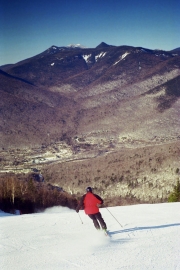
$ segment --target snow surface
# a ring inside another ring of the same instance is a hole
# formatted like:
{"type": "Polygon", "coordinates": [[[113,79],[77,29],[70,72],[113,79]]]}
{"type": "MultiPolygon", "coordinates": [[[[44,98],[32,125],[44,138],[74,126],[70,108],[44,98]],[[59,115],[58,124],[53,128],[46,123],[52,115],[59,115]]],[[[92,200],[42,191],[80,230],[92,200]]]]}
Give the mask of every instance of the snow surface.
{"type": "Polygon", "coordinates": [[[127,52],[123,54],[118,61],[113,64],[114,65],[116,65],[117,64],[129,54],[131,54],[127,52]]]}
{"type": "Polygon", "coordinates": [[[81,211],[78,214],[73,210],[61,207],[55,207],[47,209],[44,213],[25,215],[12,215],[0,212],[0,265],[2,270],[25,270],[44,269],[60,270],[68,269],[97,270],[101,269],[106,270],[126,269],[135,270],[176,270],[180,269],[180,203],[165,203],[163,204],[124,206],[105,208],[100,209],[103,217],[107,224],[111,237],[107,236],[101,231],[96,231],[90,218],[81,211]]]}
{"type": "Polygon", "coordinates": [[[83,46],[80,44],[71,44],[67,45],[67,47],[74,48],[85,48],[85,46],[83,46]]]}
{"type": "Polygon", "coordinates": [[[96,56],[95,55],[95,60],[97,63],[98,58],[101,58],[105,56],[107,52],[102,52],[96,56]]]}
{"type": "Polygon", "coordinates": [[[88,60],[90,56],[91,58],[91,54],[88,55],[82,55],[82,56],[86,62],[86,63],[90,62],[88,60]]]}
{"type": "Polygon", "coordinates": [[[129,54],[131,54],[127,52],[122,55],[122,59],[123,59],[129,54]]]}

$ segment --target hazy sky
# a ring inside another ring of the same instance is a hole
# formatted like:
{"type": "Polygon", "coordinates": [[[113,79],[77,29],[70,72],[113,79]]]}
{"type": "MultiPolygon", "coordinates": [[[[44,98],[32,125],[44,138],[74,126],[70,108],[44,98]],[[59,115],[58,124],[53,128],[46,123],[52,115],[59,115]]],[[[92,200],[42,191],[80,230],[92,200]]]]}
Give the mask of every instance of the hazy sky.
{"type": "Polygon", "coordinates": [[[153,0],[149,1],[135,0],[77,0],[35,0],[0,0],[0,65],[16,62],[35,55],[49,48],[51,45],[62,46],[79,43],[87,47],[95,47],[102,41],[112,45],[125,45],[140,46],[152,49],[160,49],[169,50],[180,47],[180,0],[153,0]]]}

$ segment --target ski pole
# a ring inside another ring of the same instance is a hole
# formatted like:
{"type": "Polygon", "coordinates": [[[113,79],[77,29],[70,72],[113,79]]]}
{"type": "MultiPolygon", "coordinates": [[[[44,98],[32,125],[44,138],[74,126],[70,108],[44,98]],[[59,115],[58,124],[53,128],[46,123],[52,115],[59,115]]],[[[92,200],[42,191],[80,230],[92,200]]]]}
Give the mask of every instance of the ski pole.
{"type": "Polygon", "coordinates": [[[123,227],[120,223],[109,210],[110,209],[106,208],[109,212],[111,214],[121,227],[123,227]]]}
{"type": "Polygon", "coordinates": [[[82,224],[83,224],[83,222],[80,216],[79,212],[78,211],[78,215],[80,219],[82,224]]]}

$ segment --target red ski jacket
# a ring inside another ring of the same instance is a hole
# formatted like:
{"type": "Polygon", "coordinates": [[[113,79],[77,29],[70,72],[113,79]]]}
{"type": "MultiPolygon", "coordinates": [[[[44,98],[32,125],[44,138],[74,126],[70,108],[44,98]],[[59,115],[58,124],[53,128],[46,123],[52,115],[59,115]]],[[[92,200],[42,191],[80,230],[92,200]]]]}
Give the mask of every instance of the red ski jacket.
{"type": "Polygon", "coordinates": [[[83,197],[82,197],[78,206],[78,207],[75,209],[79,211],[79,209],[83,207],[84,210],[87,215],[91,214],[95,214],[99,212],[99,208],[98,208],[97,204],[102,204],[103,202],[103,200],[97,195],[90,192],[86,193],[88,194],[83,195],[83,197]]]}

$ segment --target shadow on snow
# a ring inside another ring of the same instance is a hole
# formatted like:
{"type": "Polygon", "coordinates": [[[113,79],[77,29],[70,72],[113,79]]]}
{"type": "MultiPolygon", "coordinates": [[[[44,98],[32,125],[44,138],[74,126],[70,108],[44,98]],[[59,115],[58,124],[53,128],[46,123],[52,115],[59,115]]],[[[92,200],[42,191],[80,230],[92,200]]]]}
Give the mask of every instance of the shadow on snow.
{"type": "Polygon", "coordinates": [[[180,226],[180,223],[176,223],[174,224],[169,224],[156,226],[144,227],[136,227],[122,230],[114,231],[109,231],[109,233],[110,235],[122,233],[129,232],[133,232],[141,230],[156,229],[160,229],[169,227],[180,226]]]}

